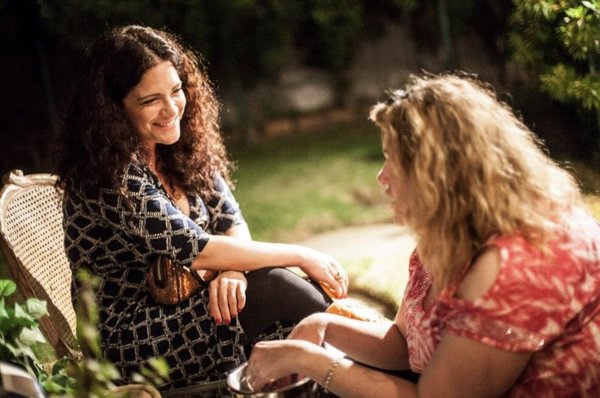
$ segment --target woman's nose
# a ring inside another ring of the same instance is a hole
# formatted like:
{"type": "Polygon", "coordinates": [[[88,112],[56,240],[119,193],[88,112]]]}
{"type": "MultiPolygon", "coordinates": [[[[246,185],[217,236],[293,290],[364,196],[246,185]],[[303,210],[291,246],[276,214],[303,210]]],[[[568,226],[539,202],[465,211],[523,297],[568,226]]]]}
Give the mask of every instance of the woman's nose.
{"type": "Polygon", "coordinates": [[[378,172],[376,177],[378,182],[382,185],[385,185],[387,180],[384,171],[384,167],[382,167],[378,172]]]}
{"type": "Polygon", "coordinates": [[[179,109],[178,105],[176,101],[172,99],[167,99],[165,102],[162,110],[165,115],[169,116],[173,116],[179,113],[179,109]]]}

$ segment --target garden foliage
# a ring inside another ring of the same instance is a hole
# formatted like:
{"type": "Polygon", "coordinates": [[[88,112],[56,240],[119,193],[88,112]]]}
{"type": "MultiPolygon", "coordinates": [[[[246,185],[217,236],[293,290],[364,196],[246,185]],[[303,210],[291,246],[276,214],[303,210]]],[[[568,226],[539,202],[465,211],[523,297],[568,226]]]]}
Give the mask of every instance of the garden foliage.
{"type": "Polygon", "coordinates": [[[578,109],[583,118],[588,118],[591,122],[587,138],[600,158],[600,0],[513,0],[515,7],[511,20],[512,26],[512,33],[510,37],[514,59],[538,75],[541,89],[560,102],[573,105],[578,109]]]}

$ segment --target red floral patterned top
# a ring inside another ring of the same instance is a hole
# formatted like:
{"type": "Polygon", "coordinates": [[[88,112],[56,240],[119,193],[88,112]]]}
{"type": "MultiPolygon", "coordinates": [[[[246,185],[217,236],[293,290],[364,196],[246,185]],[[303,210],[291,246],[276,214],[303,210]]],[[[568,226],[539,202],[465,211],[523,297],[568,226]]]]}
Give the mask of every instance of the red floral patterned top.
{"type": "Polygon", "coordinates": [[[455,297],[457,283],[441,292],[433,305],[424,310],[422,303],[431,284],[431,279],[415,252],[410,259],[410,276],[404,297],[410,365],[413,371],[422,372],[427,365],[443,334],[447,331],[502,349],[517,352],[529,351],[534,353],[529,363],[507,396],[514,397],[600,397],[600,225],[583,210],[574,210],[569,215],[569,221],[552,242],[552,256],[546,256],[519,236],[503,236],[492,238],[487,245],[498,248],[501,258],[501,267],[495,282],[484,295],[473,301],[467,301],[455,297]]]}

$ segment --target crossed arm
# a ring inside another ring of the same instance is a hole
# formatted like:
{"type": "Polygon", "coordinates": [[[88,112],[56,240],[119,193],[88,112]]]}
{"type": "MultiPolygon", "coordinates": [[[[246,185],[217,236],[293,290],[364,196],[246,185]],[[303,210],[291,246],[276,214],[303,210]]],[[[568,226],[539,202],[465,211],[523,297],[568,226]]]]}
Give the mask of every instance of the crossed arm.
{"type": "Polygon", "coordinates": [[[191,268],[215,270],[221,271],[217,277],[210,282],[209,292],[210,296],[210,312],[217,323],[223,322],[227,324],[243,309],[246,301],[246,280],[242,271],[249,271],[269,266],[298,266],[313,280],[326,282],[334,288],[338,297],[345,297],[347,293],[348,280],[344,277],[341,281],[334,278],[338,272],[345,276],[345,271],[337,261],[330,256],[302,246],[286,244],[261,242],[252,241],[247,227],[244,223],[225,231],[225,236],[211,235],[206,245],[193,262],[191,268]]]}

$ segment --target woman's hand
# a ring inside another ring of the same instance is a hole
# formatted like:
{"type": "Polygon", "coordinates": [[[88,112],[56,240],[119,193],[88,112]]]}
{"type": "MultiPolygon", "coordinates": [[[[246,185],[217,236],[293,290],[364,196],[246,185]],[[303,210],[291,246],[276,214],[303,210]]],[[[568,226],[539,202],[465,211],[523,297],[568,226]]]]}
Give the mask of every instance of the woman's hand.
{"type": "Polygon", "coordinates": [[[325,288],[329,288],[336,298],[345,298],[347,295],[348,284],[349,282],[347,273],[343,267],[332,256],[303,246],[300,246],[302,260],[299,266],[313,281],[325,283],[325,288]]]}
{"type": "Polygon", "coordinates": [[[242,272],[234,271],[222,271],[209,285],[209,310],[211,315],[217,324],[224,323],[229,324],[232,318],[237,317],[238,313],[245,307],[246,301],[246,294],[247,280],[242,272]]]}
{"type": "Polygon", "coordinates": [[[258,392],[267,384],[283,377],[286,377],[292,374],[301,372],[301,363],[311,362],[307,359],[315,349],[320,348],[308,342],[300,340],[282,340],[280,341],[268,341],[258,342],[254,347],[246,369],[245,376],[248,384],[253,391],[258,392]]]}

